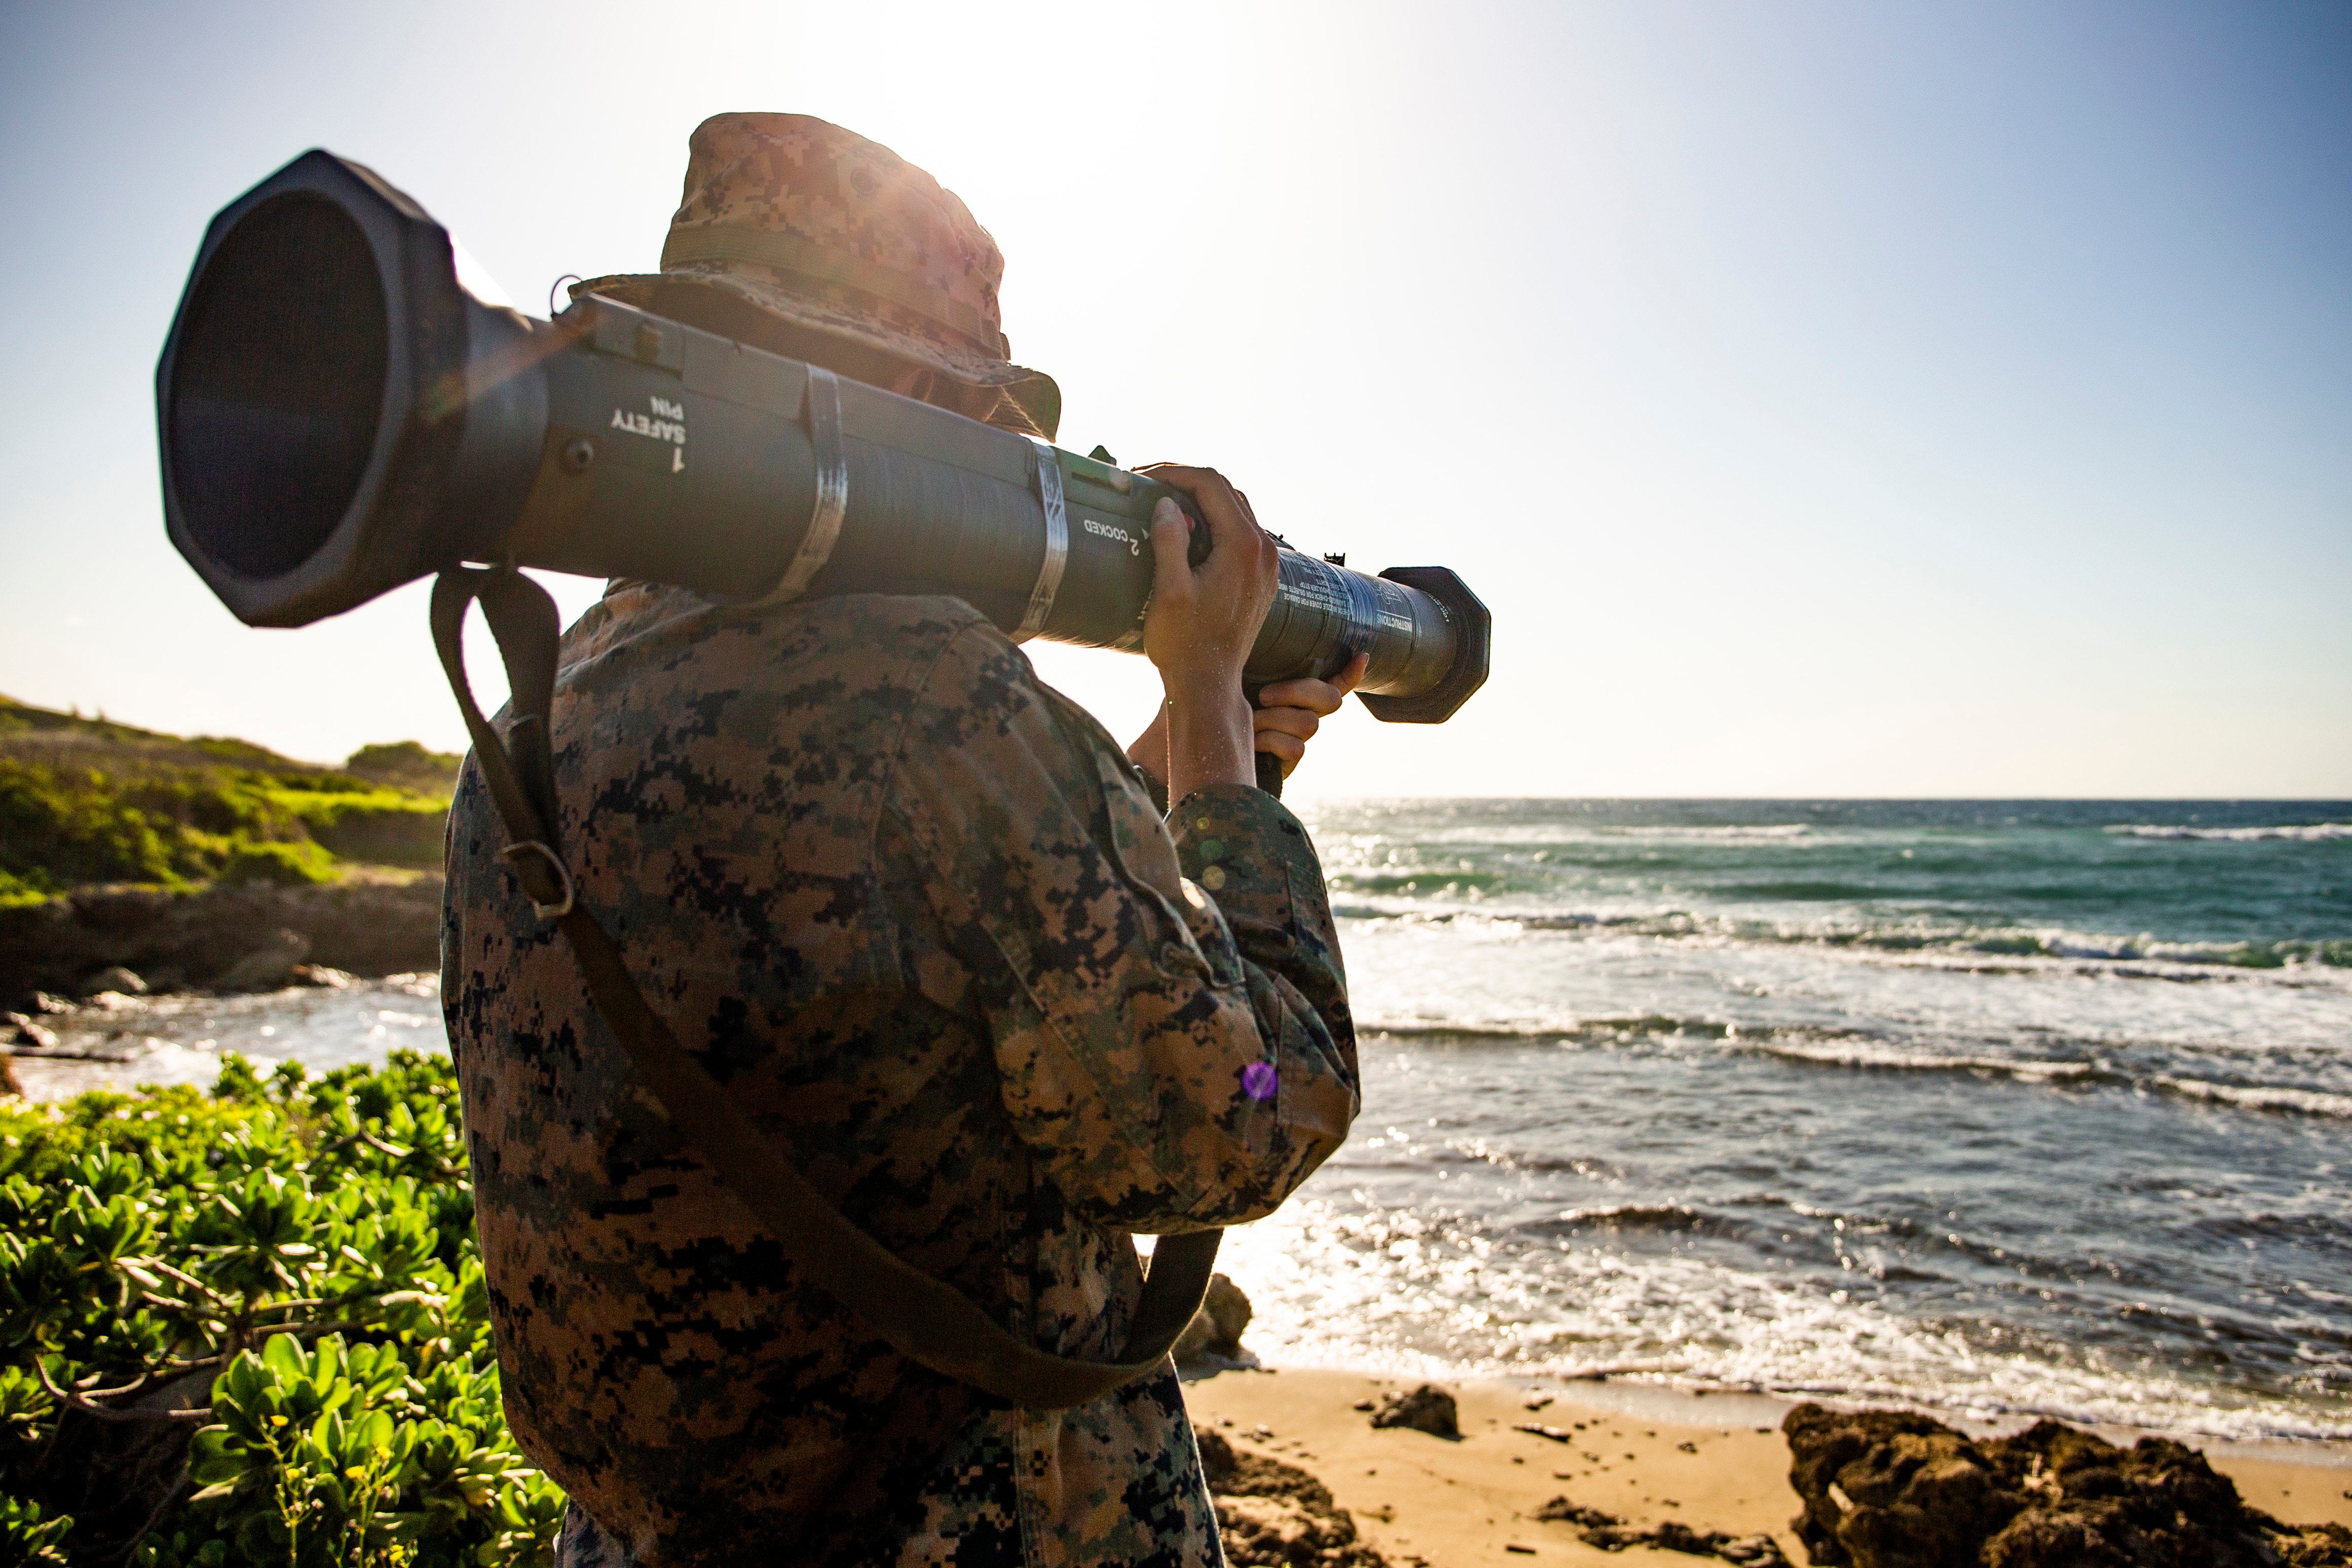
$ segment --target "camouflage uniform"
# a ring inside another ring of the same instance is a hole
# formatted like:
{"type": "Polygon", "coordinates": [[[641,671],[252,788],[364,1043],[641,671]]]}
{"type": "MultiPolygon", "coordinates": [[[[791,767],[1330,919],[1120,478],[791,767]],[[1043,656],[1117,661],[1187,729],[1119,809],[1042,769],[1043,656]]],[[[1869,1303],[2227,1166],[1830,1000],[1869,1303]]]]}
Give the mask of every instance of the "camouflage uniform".
{"type": "MultiPolygon", "coordinates": [[[[567,634],[553,730],[562,836],[584,900],[614,932],[648,998],[804,1173],[868,1232],[1045,1350],[1097,1360],[1118,1352],[1141,1282],[1130,1236],[1227,1225],[1269,1213],[1342,1141],[1358,1104],[1356,1054],[1335,934],[1316,855],[1296,817],[1259,790],[1217,785],[1181,800],[1164,827],[1137,773],[1090,716],[1039,682],[1021,652],[958,599],[854,595],[761,611],[719,608],[677,589],[619,586],[567,634]]],[[[452,811],[445,978],[509,1419],[519,1440],[573,1497],[560,1563],[1218,1563],[1213,1518],[1172,1368],[1065,1414],[1021,1413],[900,1358],[792,1268],[644,1091],[585,998],[572,956],[494,858],[504,836],[471,768],[452,811]]]]}

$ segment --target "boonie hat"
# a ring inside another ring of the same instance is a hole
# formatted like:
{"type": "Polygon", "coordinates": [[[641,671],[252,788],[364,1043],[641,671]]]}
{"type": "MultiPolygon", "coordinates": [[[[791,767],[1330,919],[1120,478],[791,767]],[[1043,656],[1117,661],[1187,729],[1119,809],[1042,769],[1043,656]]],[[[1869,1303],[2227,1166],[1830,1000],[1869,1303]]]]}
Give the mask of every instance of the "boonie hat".
{"type": "Polygon", "coordinates": [[[710,117],[692,133],[682,202],[672,221],[657,274],[610,275],[575,284],[573,297],[592,292],[761,345],[763,328],[776,320],[883,352],[941,373],[969,395],[957,400],[962,413],[1055,435],[1061,395],[1049,375],[1011,363],[998,304],[1003,253],[958,197],[884,146],[813,116],[732,111],[710,117]]]}

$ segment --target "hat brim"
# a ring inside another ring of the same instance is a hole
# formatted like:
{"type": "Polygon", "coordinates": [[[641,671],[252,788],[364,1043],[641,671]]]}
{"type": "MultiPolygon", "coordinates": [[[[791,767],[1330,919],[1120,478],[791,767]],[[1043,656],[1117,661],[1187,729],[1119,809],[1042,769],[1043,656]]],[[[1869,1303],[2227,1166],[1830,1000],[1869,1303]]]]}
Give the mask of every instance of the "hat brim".
{"type": "Polygon", "coordinates": [[[1050,439],[1057,430],[1062,400],[1057,385],[1049,375],[923,332],[834,306],[736,270],[698,270],[689,266],[655,274],[609,275],[572,285],[572,298],[593,293],[761,347],[773,346],[775,321],[882,353],[939,372],[975,395],[961,411],[986,420],[997,400],[1012,403],[1027,422],[1050,439]]]}

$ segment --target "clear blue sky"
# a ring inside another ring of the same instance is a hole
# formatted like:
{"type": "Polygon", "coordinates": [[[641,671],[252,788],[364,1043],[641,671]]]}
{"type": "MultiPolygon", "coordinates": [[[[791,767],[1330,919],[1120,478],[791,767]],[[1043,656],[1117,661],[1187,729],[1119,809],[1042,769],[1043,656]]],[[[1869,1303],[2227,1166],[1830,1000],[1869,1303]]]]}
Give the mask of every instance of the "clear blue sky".
{"type": "MultiPolygon", "coordinates": [[[[1224,467],[1290,538],[1370,566],[1445,561],[1482,590],[1496,614],[1496,679],[1452,725],[1420,731],[1348,716],[1298,782],[1328,794],[2352,795],[2352,5],[1715,5],[1039,6],[17,5],[0,22],[0,293],[11,309],[0,405],[0,692],[171,730],[240,733],[310,758],[407,735],[457,745],[415,590],[299,634],[236,626],[165,544],[156,500],[151,371],[207,216],[294,153],[320,143],[374,165],[446,220],[520,301],[541,301],[556,275],[653,268],[697,121],[721,109],[810,110],[888,142],[963,195],[1009,254],[1005,314],[1017,355],[1062,381],[1067,445],[1224,467]]],[[[1039,665],[1122,728],[1139,721],[1153,689],[1139,661],[1048,649],[1039,665]]]]}

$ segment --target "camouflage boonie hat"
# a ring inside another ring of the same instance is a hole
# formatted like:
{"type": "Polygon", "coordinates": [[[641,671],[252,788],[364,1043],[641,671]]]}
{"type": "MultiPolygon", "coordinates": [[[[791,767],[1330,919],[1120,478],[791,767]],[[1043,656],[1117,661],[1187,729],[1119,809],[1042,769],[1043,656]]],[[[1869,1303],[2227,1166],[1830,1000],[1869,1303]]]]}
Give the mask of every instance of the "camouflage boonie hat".
{"type": "Polygon", "coordinates": [[[693,132],[681,205],[673,218],[657,275],[610,275],[576,284],[572,296],[593,292],[758,344],[764,318],[775,318],[941,372],[971,395],[960,400],[962,413],[1031,426],[1050,437],[1057,427],[1061,395],[1050,376],[1010,363],[997,301],[1003,254],[959,198],[924,172],[875,142],[810,115],[726,112],[708,119],[693,132]]]}

